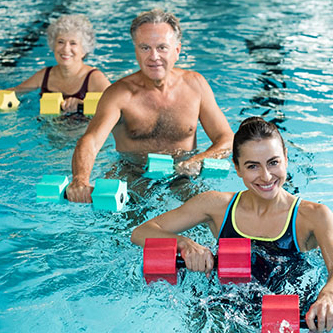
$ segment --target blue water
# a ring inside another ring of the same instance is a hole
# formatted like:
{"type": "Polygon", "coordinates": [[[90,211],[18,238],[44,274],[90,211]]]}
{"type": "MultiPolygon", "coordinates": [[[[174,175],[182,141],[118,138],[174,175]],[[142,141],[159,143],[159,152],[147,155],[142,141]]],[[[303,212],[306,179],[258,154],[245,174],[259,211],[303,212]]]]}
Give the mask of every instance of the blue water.
{"type": "MultiPolygon", "coordinates": [[[[21,104],[18,112],[0,112],[0,183],[2,195],[0,200],[0,332],[260,332],[260,296],[270,291],[255,281],[245,285],[220,286],[215,275],[210,283],[200,273],[188,273],[175,287],[161,281],[148,287],[142,279],[142,250],[129,242],[134,227],[143,221],[182,204],[183,198],[166,183],[158,184],[137,179],[131,186],[133,200],[119,213],[96,212],[90,205],[69,203],[64,205],[35,203],[35,185],[45,173],[71,174],[71,157],[77,140],[84,132],[87,124],[39,117],[38,91],[21,96],[21,104]],[[138,189],[147,188],[145,196],[138,189]]],[[[105,71],[112,82],[138,69],[129,32],[130,21],[140,12],[158,6],[173,12],[180,18],[183,31],[182,51],[178,66],[198,71],[205,76],[212,87],[218,103],[235,131],[246,116],[260,115],[277,124],[285,138],[289,154],[289,179],[285,188],[305,199],[323,203],[333,209],[332,138],[333,76],[331,0],[292,0],[288,1],[236,0],[111,1],[107,0],[71,1],[14,0],[1,2],[0,51],[0,89],[15,85],[42,67],[56,64],[46,42],[45,29],[50,19],[65,13],[85,13],[96,28],[97,48],[86,62],[105,71]]],[[[327,273],[319,250],[304,255],[309,267],[303,278],[293,284],[283,283],[277,286],[286,292],[304,294],[309,285],[313,285],[312,294],[316,294],[325,281],[327,273]]],[[[225,180],[197,178],[181,190],[202,191],[208,189],[235,191],[244,187],[232,169],[225,180]]],[[[113,163],[121,168],[120,156],[115,151],[114,139],[110,136],[99,154],[94,167],[91,180],[104,176],[113,163]]],[[[208,229],[203,226],[185,234],[214,250],[215,242],[208,229]]],[[[199,150],[205,149],[211,144],[200,127],[198,134],[199,150]]]]}

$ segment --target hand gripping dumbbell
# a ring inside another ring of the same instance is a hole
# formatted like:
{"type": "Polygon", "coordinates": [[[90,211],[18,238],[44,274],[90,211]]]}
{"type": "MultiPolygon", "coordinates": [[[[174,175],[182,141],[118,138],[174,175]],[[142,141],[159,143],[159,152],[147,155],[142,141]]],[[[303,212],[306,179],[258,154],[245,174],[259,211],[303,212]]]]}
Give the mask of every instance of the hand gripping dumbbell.
{"type": "MultiPolygon", "coordinates": [[[[174,172],[174,160],[171,155],[162,154],[148,153],[147,163],[145,167],[146,172],[142,175],[148,178],[157,179],[171,176],[174,172]]],[[[201,173],[201,177],[209,177],[224,178],[228,175],[230,164],[226,159],[222,159],[204,158],[201,173]]]]}
{"type": "MultiPolygon", "coordinates": [[[[96,179],[94,190],[91,195],[93,203],[93,208],[101,210],[117,211],[121,210],[128,200],[127,187],[127,183],[119,180],[111,179],[96,179]]],[[[37,202],[41,202],[45,201],[59,203],[63,203],[66,199],[66,188],[69,183],[67,176],[55,175],[44,175],[41,181],[36,185],[37,197],[37,202]]]]}
{"type": "MultiPolygon", "coordinates": [[[[167,281],[171,284],[177,284],[177,269],[185,266],[184,259],[177,255],[177,239],[173,238],[146,238],[143,253],[143,271],[145,279],[148,284],[159,279],[163,279],[167,281]]],[[[251,240],[246,238],[221,238],[219,241],[219,246],[217,255],[214,266],[216,267],[218,276],[220,283],[225,284],[230,282],[237,283],[248,283],[251,279],[251,240]]]]}
{"type": "MultiPolygon", "coordinates": [[[[63,96],[61,92],[52,92],[50,93],[43,93],[42,97],[40,100],[40,114],[57,115],[61,115],[61,105],[63,101],[63,96]]],[[[94,115],[96,111],[97,105],[102,95],[102,92],[87,92],[85,97],[83,101],[83,115],[94,115]]]]}
{"type": "MultiPolygon", "coordinates": [[[[264,333],[275,332],[292,333],[299,333],[301,328],[308,328],[306,323],[305,318],[300,318],[299,301],[299,295],[264,295],[262,302],[262,327],[261,332],[264,333]]],[[[316,319],[314,323],[317,323],[316,319]]]]}

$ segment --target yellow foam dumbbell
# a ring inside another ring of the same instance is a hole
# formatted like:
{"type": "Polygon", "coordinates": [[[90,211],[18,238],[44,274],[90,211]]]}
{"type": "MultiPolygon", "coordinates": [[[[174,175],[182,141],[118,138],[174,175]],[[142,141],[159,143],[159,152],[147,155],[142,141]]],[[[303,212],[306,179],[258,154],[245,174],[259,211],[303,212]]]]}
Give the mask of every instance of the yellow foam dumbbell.
{"type": "Polygon", "coordinates": [[[87,92],[85,98],[84,97],[83,111],[84,115],[93,115],[95,114],[98,102],[102,95],[102,92],[87,92]]]}
{"type": "Polygon", "coordinates": [[[5,111],[12,110],[16,110],[18,107],[20,103],[16,96],[15,91],[5,90],[0,90],[0,110],[5,111]]]}
{"type": "Polygon", "coordinates": [[[55,93],[43,93],[42,97],[40,100],[40,114],[46,114],[59,115],[61,112],[61,104],[63,100],[63,96],[62,93],[58,92],[53,92],[55,93]]]}

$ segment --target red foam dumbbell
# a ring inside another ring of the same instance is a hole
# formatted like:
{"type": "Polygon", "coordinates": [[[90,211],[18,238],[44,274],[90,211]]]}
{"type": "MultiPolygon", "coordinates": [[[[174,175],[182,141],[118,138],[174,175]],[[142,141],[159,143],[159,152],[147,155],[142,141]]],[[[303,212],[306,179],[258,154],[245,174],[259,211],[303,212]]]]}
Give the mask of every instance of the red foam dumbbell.
{"type": "Polygon", "coordinates": [[[176,258],[177,252],[177,240],[174,238],[147,238],[145,241],[145,245],[143,253],[143,271],[145,279],[148,284],[152,281],[156,281],[159,279],[163,279],[167,280],[171,284],[176,284],[177,282],[176,258]]]}
{"type": "Polygon", "coordinates": [[[262,302],[262,333],[280,333],[278,332],[287,333],[300,333],[300,322],[299,303],[299,299],[298,295],[264,295],[262,302]]]}
{"type": "MultiPolygon", "coordinates": [[[[177,240],[173,238],[146,238],[143,254],[144,255],[143,272],[147,283],[160,279],[164,279],[173,284],[177,284],[177,268],[186,267],[183,258],[177,255],[177,240]]],[[[251,281],[251,243],[250,239],[240,238],[228,238],[219,240],[218,258],[215,262],[215,267],[217,266],[219,280],[222,284],[230,282],[237,283],[245,283],[251,281]]]]}
{"type": "Polygon", "coordinates": [[[219,279],[222,285],[231,282],[236,283],[246,283],[251,281],[251,240],[246,238],[219,238],[218,261],[218,266],[217,271],[219,279]]]}

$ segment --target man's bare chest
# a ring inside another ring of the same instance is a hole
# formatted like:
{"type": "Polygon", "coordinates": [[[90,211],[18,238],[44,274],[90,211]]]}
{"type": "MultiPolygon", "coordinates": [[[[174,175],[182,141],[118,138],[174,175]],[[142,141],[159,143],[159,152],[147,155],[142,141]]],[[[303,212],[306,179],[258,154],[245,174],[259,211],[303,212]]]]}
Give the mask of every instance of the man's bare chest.
{"type": "Polygon", "coordinates": [[[184,99],[175,101],[170,100],[162,101],[151,100],[147,99],[143,100],[138,99],[122,110],[122,118],[120,123],[125,129],[129,137],[133,139],[147,139],[152,138],[159,139],[165,139],[173,141],[177,141],[193,135],[196,130],[199,114],[199,103],[195,100],[190,100],[184,97],[184,99]]]}

